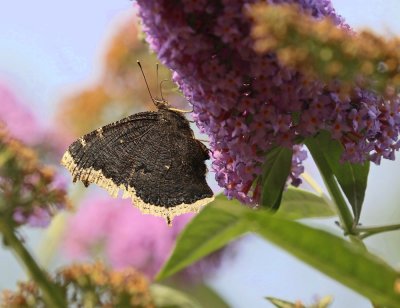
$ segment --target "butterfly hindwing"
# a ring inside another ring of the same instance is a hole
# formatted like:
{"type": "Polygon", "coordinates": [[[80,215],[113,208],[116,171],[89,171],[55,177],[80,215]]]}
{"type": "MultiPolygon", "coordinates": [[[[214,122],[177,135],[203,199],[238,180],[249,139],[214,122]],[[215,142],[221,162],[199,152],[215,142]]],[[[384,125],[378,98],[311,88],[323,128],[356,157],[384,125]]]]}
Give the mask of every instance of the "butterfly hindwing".
{"type": "Polygon", "coordinates": [[[131,175],[129,185],[136,187],[137,193],[143,200],[152,204],[168,207],[173,207],[181,203],[191,204],[199,200],[211,197],[212,193],[205,180],[206,168],[204,161],[209,159],[208,151],[203,144],[194,138],[188,122],[184,117],[176,112],[168,110],[159,110],[161,119],[157,132],[149,133],[145,141],[145,145],[137,155],[141,158],[134,163],[134,171],[131,175]]]}
{"type": "Polygon", "coordinates": [[[133,115],[111,124],[105,126],[82,137],[72,143],[62,160],[62,164],[72,173],[74,181],[80,180],[86,185],[94,183],[108,190],[115,198],[118,194],[118,190],[122,190],[125,197],[131,197],[134,204],[144,212],[164,217],[169,221],[175,216],[187,212],[196,211],[203,205],[212,200],[212,192],[205,180],[206,169],[205,162],[209,157],[206,147],[194,137],[188,122],[180,113],[166,109],[160,109],[156,112],[144,112],[133,115]]]}

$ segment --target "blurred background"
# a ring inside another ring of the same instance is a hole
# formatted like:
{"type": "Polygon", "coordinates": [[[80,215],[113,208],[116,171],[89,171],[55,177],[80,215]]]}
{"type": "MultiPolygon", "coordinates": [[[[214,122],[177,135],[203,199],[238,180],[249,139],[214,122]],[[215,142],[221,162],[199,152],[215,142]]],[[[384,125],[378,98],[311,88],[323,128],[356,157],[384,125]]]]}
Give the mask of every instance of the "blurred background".
{"type": "MultiPolygon", "coordinates": [[[[41,0],[24,3],[0,0],[0,119],[8,123],[12,133],[38,149],[47,163],[57,165],[62,154],[74,138],[124,116],[140,111],[154,109],[135,61],[140,58],[153,92],[157,93],[155,70],[156,56],[149,53],[140,33],[132,2],[127,0],[113,1],[98,0],[78,1],[59,1],[41,0]]],[[[72,186],[70,176],[60,169],[62,179],[69,190],[71,199],[76,209],[74,213],[59,215],[47,230],[24,228],[20,234],[44,267],[52,269],[75,260],[99,258],[116,268],[131,266],[139,267],[151,279],[168,254],[178,233],[191,216],[182,216],[170,230],[160,218],[142,217],[125,201],[110,199],[105,192],[94,187],[84,190],[80,184],[72,186]]],[[[320,296],[331,295],[335,298],[332,307],[371,307],[369,301],[309,267],[276,247],[255,236],[248,236],[189,271],[186,276],[200,277],[232,307],[270,307],[263,297],[272,296],[294,301],[298,299],[308,304],[320,296]]],[[[384,161],[381,166],[372,166],[361,222],[365,225],[398,223],[400,219],[399,199],[400,163],[384,161]]],[[[396,0],[352,0],[331,0],[337,10],[355,30],[367,27],[383,35],[400,35],[400,3],[396,0]]],[[[370,237],[366,242],[370,250],[400,270],[400,231],[370,237]]],[[[0,291],[6,288],[15,289],[16,281],[26,278],[20,266],[8,251],[0,248],[0,291]]],[[[165,82],[162,91],[176,108],[190,108],[171,83],[165,82]]],[[[307,223],[340,234],[332,219],[308,220],[307,223]]],[[[306,166],[308,172],[322,183],[310,158],[306,166]]],[[[170,73],[162,67],[159,79],[170,79],[170,73]]],[[[211,173],[208,180],[216,193],[218,189],[211,173]]]]}

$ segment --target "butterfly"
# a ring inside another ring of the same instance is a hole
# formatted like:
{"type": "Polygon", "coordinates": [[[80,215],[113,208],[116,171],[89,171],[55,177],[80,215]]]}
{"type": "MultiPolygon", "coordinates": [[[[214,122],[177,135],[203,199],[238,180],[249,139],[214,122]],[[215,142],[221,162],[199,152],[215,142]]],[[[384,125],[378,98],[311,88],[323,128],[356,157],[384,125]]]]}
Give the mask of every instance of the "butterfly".
{"type": "MultiPolygon", "coordinates": [[[[170,226],[175,216],[190,212],[198,212],[200,208],[213,200],[213,193],[206,181],[207,168],[204,162],[210,158],[208,148],[200,141],[195,138],[189,122],[185,117],[182,111],[169,107],[168,102],[164,99],[153,98],[149,90],[150,96],[158,111],[140,112],[99,128],[81,137],[72,143],[61,159],[61,164],[72,174],[73,182],[80,180],[87,187],[90,183],[94,183],[108,191],[112,197],[117,197],[122,190],[122,198],[132,198],[132,203],[144,213],[164,217],[170,226]]],[[[147,82],[140,64],[138,61],[147,86],[147,82]]]]}

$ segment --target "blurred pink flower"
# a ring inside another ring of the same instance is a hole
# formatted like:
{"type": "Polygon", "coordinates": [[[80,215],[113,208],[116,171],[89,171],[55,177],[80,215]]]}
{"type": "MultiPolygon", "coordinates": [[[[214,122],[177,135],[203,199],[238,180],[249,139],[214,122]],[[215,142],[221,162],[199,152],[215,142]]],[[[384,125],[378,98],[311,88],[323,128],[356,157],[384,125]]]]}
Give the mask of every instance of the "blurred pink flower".
{"type": "Polygon", "coordinates": [[[182,215],[176,218],[172,227],[167,226],[163,218],[140,214],[139,210],[132,206],[130,200],[114,199],[107,196],[96,196],[85,199],[76,214],[69,219],[63,244],[63,248],[67,256],[74,259],[80,259],[92,256],[99,248],[112,267],[117,268],[134,267],[145,273],[151,278],[156,274],[169,255],[179,233],[194,214],[182,215]]]}
{"type": "Polygon", "coordinates": [[[12,136],[26,143],[31,145],[37,143],[41,135],[40,128],[34,116],[27,106],[21,103],[8,87],[5,85],[0,83],[0,122],[4,122],[6,124],[9,131],[12,136]]]}

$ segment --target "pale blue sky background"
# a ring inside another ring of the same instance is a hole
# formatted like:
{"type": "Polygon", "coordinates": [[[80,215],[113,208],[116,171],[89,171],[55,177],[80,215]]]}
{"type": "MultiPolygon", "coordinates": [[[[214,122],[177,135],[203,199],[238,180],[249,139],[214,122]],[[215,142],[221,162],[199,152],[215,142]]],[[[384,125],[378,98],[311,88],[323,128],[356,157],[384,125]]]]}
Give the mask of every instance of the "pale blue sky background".
{"type": "MultiPolygon", "coordinates": [[[[29,103],[36,115],[44,121],[50,118],[59,99],[74,88],[94,78],[99,60],[100,46],[104,45],[104,38],[118,18],[132,8],[132,2],[125,0],[50,1],[52,0],[20,1],[0,0],[0,79],[11,85],[23,102],[29,103]]],[[[293,258],[289,255],[255,236],[251,236],[241,244],[241,251],[235,262],[226,264],[212,283],[230,303],[234,307],[270,307],[262,297],[267,296],[276,296],[291,300],[300,299],[309,302],[316,296],[330,294],[336,298],[332,307],[371,307],[368,301],[293,258]]],[[[398,223],[400,219],[399,194],[400,162],[385,162],[379,168],[374,167],[371,173],[364,212],[362,218],[363,224],[380,223],[398,223]]],[[[400,34],[400,0],[333,0],[334,6],[353,28],[368,27],[381,33],[400,34]]],[[[372,250],[380,254],[394,266],[400,267],[399,244],[400,234],[398,232],[375,237],[367,241],[372,250]]],[[[0,288],[15,288],[14,280],[24,276],[10,254],[0,250],[0,288]]],[[[30,243],[35,249],[39,236],[39,232],[24,231],[24,235],[30,239],[30,243]]],[[[313,220],[313,224],[321,225],[335,231],[332,221],[318,222],[313,220]]]]}

